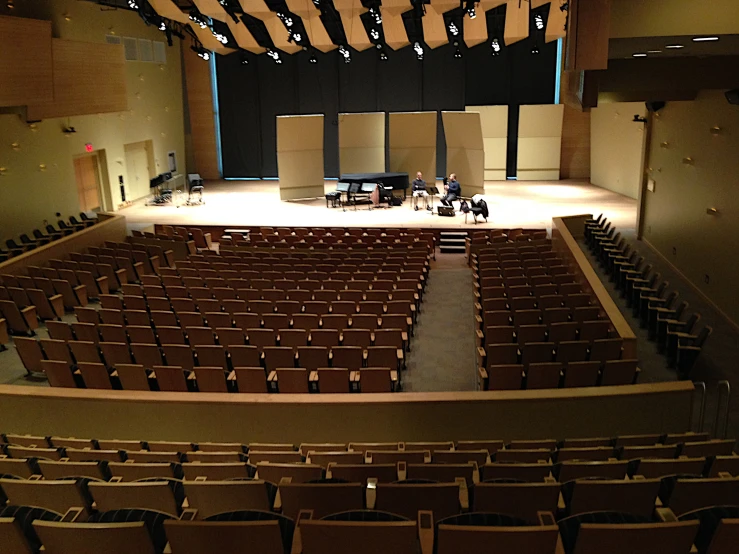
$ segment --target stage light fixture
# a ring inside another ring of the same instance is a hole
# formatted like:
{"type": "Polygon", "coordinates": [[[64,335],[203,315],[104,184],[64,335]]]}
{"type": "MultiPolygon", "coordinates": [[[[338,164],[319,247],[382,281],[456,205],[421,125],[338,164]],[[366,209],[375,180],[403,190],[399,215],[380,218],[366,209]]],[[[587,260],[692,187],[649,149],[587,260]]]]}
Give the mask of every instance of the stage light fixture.
{"type": "Polygon", "coordinates": [[[280,56],[279,52],[275,51],[271,49],[267,49],[267,55],[271,58],[272,58],[276,65],[277,64],[282,64],[282,60],[280,56]]]}
{"type": "Polygon", "coordinates": [[[166,31],[167,29],[167,27],[164,21],[161,21],[161,22],[158,27],[160,31],[166,31]]]}
{"type": "Polygon", "coordinates": [[[140,8],[135,0],[128,0],[128,5],[130,9],[138,10],[140,8]]]}
{"type": "Polygon", "coordinates": [[[381,14],[379,8],[372,7],[369,9],[369,13],[374,17],[375,23],[379,25],[382,24],[382,19],[381,14]]]}
{"type": "Polygon", "coordinates": [[[380,54],[380,60],[383,61],[387,61],[388,59],[388,58],[387,54],[383,51],[381,51],[380,54]]]}
{"type": "Polygon", "coordinates": [[[664,46],[667,49],[681,49],[685,48],[685,46],[681,44],[672,44],[664,46]]]}
{"type": "Polygon", "coordinates": [[[349,51],[345,46],[341,45],[340,47],[339,45],[339,52],[340,54],[343,58],[345,63],[347,63],[347,64],[351,62],[351,55],[349,51]]]}
{"type": "Polygon", "coordinates": [[[313,64],[317,64],[318,62],[317,57],[313,54],[312,54],[309,59],[309,63],[313,64]]]}
{"type": "Polygon", "coordinates": [[[293,21],[291,17],[287,15],[280,12],[277,13],[278,18],[282,20],[284,22],[285,26],[289,28],[293,26],[293,21]]]}
{"type": "Polygon", "coordinates": [[[226,45],[228,42],[228,38],[224,35],[218,32],[214,29],[211,29],[211,31],[216,40],[222,44],[226,45]]]}
{"type": "Polygon", "coordinates": [[[379,33],[376,29],[372,28],[370,31],[370,35],[373,40],[377,40],[380,38],[380,34],[379,33]]]}
{"type": "Polygon", "coordinates": [[[302,40],[302,35],[299,33],[295,33],[292,35],[294,40],[296,43],[300,43],[302,40]]]}
{"type": "Polygon", "coordinates": [[[454,36],[456,36],[459,34],[459,30],[453,21],[449,23],[448,28],[449,32],[454,36]]]}
{"type": "Polygon", "coordinates": [[[721,39],[717,36],[704,36],[700,37],[695,37],[691,40],[694,42],[713,42],[718,41],[721,39]]]}
{"type": "Polygon", "coordinates": [[[209,61],[211,57],[211,52],[203,47],[201,46],[196,46],[194,45],[190,47],[195,53],[205,61],[209,61]]]}
{"type": "Polygon", "coordinates": [[[500,42],[498,38],[494,38],[491,42],[492,54],[493,56],[497,56],[500,55],[501,51],[501,47],[500,42]]]}
{"type": "Polygon", "coordinates": [[[461,59],[463,56],[461,50],[459,46],[459,42],[454,40],[453,45],[455,49],[453,56],[456,59],[461,59]]]}
{"type": "Polygon", "coordinates": [[[200,26],[201,29],[208,27],[209,23],[198,11],[194,11],[189,14],[189,19],[200,26]]]}
{"type": "Polygon", "coordinates": [[[423,48],[419,42],[415,42],[413,46],[413,48],[416,54],[418,60],[423,60],[424,50],[423,48]]]}
{"type": "Polygon", "coordinates": [[[537,30],[543,30],[544,28],[544,23],[542,15],[538,14],[536,14],[534,20],[535,18],[535,23],[537,30]]]}
{"type": "Polygon", "coordinates": [[[476,19],[475,0],[467,0],[466,6],[465,8],[466,12],[470,18],[471,19],[476,19]]]}
{"type": "Polygon", "coordinates": [[[539,45],[534,45],[534,46],[531,51],[531,54],[534,55],[538,55],[540,52],[538,46],[539,45]]]}

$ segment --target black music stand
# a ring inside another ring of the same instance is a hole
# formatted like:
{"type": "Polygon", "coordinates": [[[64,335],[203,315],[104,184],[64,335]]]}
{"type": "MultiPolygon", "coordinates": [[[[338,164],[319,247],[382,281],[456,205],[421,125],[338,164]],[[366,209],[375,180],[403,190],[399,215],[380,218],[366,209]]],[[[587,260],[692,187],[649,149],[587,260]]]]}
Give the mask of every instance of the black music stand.
{"type": "Polygon", "coordinates": [[[369,201],[368,210],[372,211],[373,205],[372,196],[375,192],[378,186],[378,183],[362,183],[361,185],[360,194],[369,201]]]}
{"type": "Polygon", "coordinates": [[[434,199],[439,192],[440,192],[438,188],[434,186],[427,185],[426,190],[427,194],[430,196],[431,200],[431,210],[433,213],[434,205],[434,199]]]}

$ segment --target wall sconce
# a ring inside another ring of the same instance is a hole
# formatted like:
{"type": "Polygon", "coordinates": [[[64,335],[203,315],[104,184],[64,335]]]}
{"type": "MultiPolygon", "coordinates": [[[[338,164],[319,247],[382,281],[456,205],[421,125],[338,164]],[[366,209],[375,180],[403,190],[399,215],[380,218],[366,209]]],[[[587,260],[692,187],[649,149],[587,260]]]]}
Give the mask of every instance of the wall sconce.
{"type": "Polygon", "coordinates": [[[39,165],[39,169],[41,172],[45,172],[47,168],[46,164],[42,163],[40,164],[39,165]]]}
{"type": "Polygon", "coordinates": [[[11,144],[11,148],[15,151],[21,150],[20,149],[20,145],[18,142],[14,142],[11,144]]]}
{"type": "Polygon", "coordinates": [[[38,129],[38,127],[36,123],[30,123],[29,125],[29,129],[34,132],[36,132],[38,129]]]}
{"type": "Polygon", "coordinates": [[[159,64],[159,66],[158,66],[161,71],[164,71],[165,69],[165,65],[163,64],[159,64]]]}
{"type": "Polygon", "coordinates": [[[694,161],[691,157],[686,157],[682,159],[682,163],[685,165],[694,165],[695,162],[694,161]]]}
{"type": "Polygon", "coordinates": [[[146,120],[150,122],[151,120],[152,122],[152,116],[148,115],[147,117],[146,115],[146,120]]]}
{"type": "Polygon", "coordinates": [[[166,136],[167,136],[165,132],[162,132],[161,135],[162,138],[166,138],[166,136]]]}
{"type": "Polygon", "coordinates": [[[715,136],[716,135],[718,135],[722,133],[722,129],[718,126],[714,126],[710,128],[710,133],[715,136]]]}
{"type": "Polygon", "coordinates": [[[669,148],[669,143],[666,141],[660,143],[660,147],[665,149],[669,148]]]}
{"type": "Polygon", "coordinates": [[[707,215],[710,215],[715,216],[719,214],[719,211],[715,208],[707,208],[706,211],[707,215]]]}
{"type": "Polygon", "coordinates": [[[139,74],[138,76],[139,80],[143,82],[145,79],[143,74],[139,74]]]}
{"type": "Polygon", "coordinates": [[[8,171],[6,167],[0,167],[0,176],[3,176],[8,171]]]}
{"type": "Polygon", "coordinates": [[[112,26],[108,28],[108,33],[112,35],[116,35],[116,32],[114,27],[112,26]]]}
{"type": "Polygon", "coordinates": [[[135,94],[135,98],[139,100],[141,99],[141,94],[140,92],[136,92],[135,94]]]}
{"type": "Polygon", "coordinates": [[[65,21],[69,22],[72,19],[70,14],[68,12],[64,12],[62,15],[65,21]]]}
{"type": "Polygon", "coordinates": [[[169,106],[165,106],[164,109],[165,113],[168,113],[170,109],[169,106]]]}

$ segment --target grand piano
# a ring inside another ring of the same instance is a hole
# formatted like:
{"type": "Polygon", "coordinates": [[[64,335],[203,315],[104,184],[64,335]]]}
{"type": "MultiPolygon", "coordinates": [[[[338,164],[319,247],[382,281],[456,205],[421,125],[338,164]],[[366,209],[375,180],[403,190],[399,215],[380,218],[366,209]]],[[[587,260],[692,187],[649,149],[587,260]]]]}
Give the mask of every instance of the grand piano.
{"type": "Polygon", "coordinates": [[[403,190],[403,199],[407,198],[407,190],[409,187],[409,177],[407,173],[364,173],[360,174],[343,174],[340,176],[339,183],[356,183],[360,184],[369,183],[377,183],[386,188],[392,188],[392,190],[403,190]]]}

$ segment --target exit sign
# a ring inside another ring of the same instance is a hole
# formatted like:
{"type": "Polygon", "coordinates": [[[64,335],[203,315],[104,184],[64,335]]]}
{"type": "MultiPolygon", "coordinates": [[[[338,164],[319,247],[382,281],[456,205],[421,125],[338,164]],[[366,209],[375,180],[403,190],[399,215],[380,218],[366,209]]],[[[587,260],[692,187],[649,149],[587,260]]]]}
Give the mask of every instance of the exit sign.
{"type": "Polygon", "coordinates": [[[85,149],[87,153],[93,152],[93,145],[90,143],[86,143],[85,145],[85,149]]]}

